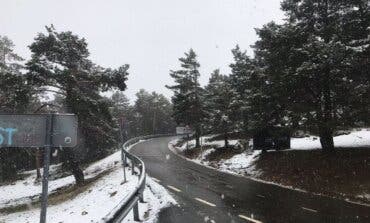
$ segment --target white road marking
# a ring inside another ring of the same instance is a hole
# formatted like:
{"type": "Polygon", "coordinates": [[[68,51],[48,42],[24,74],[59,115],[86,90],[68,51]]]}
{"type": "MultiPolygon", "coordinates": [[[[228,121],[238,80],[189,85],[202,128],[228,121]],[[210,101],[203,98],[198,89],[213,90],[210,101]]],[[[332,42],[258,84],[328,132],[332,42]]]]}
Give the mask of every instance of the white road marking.
{"type": "Polygon", "coordinates": [[[239,217],[245,220],[255,223],[261,223],[263,222],[252,218],[246,217],[248,216],[242,215],[241,214],[237,216],[239,216],[239,217]]]}
{"type": "Polygon", "coordinates": [[[212,207],[216,207],[216,205],[207,201],[200,198],[196,198],[194,199],[204,204],[208,205],[212,207]]]}
{"type": "Polygon", "coordinates": [[[256,196],[261,198],[265,198],[265,196],[258,194],[256,196]]]}
{"type": "Polygon", "coordinates": [[[169,185],[167,185],[167,187],[177,192],[183,192],[181,190],[173,186],[169,185]]]}
{"type": "Polygon", "coordinates": [[[304,207],[302,206],[301,208],[304,210],[316,213],[319,211],[313,209],[304,207]]]}
{"type": "Polygon", "coordinates": [[[161,182],[159,179],[152,177],[151,177],[154,181],[159,182],[157,183],[161,182]]]}

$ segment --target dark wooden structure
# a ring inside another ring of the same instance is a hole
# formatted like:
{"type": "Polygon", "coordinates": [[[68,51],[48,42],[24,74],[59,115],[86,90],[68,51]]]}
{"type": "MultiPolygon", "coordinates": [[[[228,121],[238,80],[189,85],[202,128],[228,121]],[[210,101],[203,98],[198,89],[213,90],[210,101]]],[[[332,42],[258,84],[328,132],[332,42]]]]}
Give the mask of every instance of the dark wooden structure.
{"type": "Polygon", "coordinates": [[[269,127],[271,128],[267,128],[257,131],[253,136],[253,150],[264,150],[262,151],[271,150],[280,150],[289,149],[290,147],[290,131],[287,129],[279,127],[269,127]]]}

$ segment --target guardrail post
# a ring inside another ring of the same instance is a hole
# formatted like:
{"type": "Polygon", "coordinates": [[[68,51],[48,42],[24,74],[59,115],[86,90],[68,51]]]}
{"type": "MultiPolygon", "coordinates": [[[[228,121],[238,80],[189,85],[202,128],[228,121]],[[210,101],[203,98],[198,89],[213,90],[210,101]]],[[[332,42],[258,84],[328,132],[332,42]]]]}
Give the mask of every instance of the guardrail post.
{"type": "Polygon", "coordinates": [[[124,182],[126,182],[127,181],[126,176],[126,166],[127,160],[126,155],[124,152],[122,156],[123,156],[123,168],[124,178],[124,182]]]}
{"type": "Polygon", "coordinates": [[[144,200],[144,195],[142,191],[139,197],[139,201],[142,203],[146,202],[144,200]]]}
{"type": "Polygon", "coordinates": [[[139,180],[142,174],[143,168],[142,170],[142,166],[140,163],[138,166],[140,173],[138,174],[138,178],[139,180]]]}
{"type": "Polygon", "coordinates": [[[135,169],[134,166],[135,168],[134,162],[131,158],[132,171],[132,175],[135,175],[135,169]]]}
{"type": "Polygon", "coordinates": [[[139,212],[138,202],[137,201],[133,208],[134,221],[140,221],[139,212]]]}
{"type": "Polygon", "coordinates": [[[146,175],[144,175],[144,189],[141,191],[140,192],[139,201],[142,203],[146,202],[144,200],[144,190],[146,186],[146,175]]]}

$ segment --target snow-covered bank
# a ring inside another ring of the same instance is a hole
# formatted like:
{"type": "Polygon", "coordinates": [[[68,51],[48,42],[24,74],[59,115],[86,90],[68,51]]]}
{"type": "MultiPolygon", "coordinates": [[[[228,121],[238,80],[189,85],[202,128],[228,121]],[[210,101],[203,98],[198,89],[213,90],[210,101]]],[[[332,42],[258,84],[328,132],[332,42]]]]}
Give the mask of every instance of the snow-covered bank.
{"type": "MultiPolygon", "coordinates": [[[[32,170],[30,171],[26,171],[20,174],[27,176],[20,180],[14,181],[7,185],[0,186],[0,209],[2,208],[24,204],[28,204],[33,201],[38,200],[38,196],[42,193],[41,192],[42,187],[41,182],[35,182],[36,176],[36,170],[32,170]]],[[[121,151],[118,151],[106,157],[91,164],[87,167],[84,170],[85,179],[88,180],[93,178],[103,173],[121,165],[121,151]]],[[[71,186],[75,183],[74,177],[71,175],[61,177],[57,177],[58,173],[61,168],[61,164],[60,164],[50,166],[49,190],[49,194],[50,194],[59,189],[64,187],[71,186]]],[[[132,147],[137,144],[134,144],[129,147],[132,147]]],[[[42,175],[42,168],[41,173],[42,175]]]]}
{"type": "MultiPolygon", "coordinates": [[[[217,161],[209,161],[208,157],[211,153],[215,152],[217,147],[222,147],[224,142],[220,140],[221,141],[208,141],[209,137],[210,138],[214,136],[204,136],[202,146],[207,148],[199,151],[198,155],[189,160],[197,163],[212,167],[218,169],[222,171],[245,175],[243,174],[254,175],[258,174],[258,171],[255,170],[253,163],[258,157],[261,151],[253,151],[255,152],[247,151],[234,155],[230,158],[226,159],[221,159],[217,161]]],[[[195,143],[193,139],[188,146],[186,144],[186,142],[179,146],[176,146],[180,139],[175,139],[169,143],[169,147],[171,150],[175,149],[176,151],[181,153],[185,151],[187,146],[190,149],[194,149],[195,143]]],[[[239,141],[237,140],[230,140],[229,144],[234,145],[239,141]]]]}
{"type": "Polygon", "coordinates": [[[252,153],[244,153],[238,154],[229,159],[221,160],[218,167],[220,170],[239,174],[245,174],[247,173],[252,176],[258,176],[259,173],[257,169],[255,168],[254,163],[260,153],[260,151],[255,151],[252,153]]]}
{"type": "MultiPolygon", "coordinates": [[[[221,159],[216,162],[207,160],[207,156],[215,151],[215,149],[224,146],[224,140],[210,141],[211,138],[215,137],[215,135],[209,135],[201,137],[202,146],[206,149],[202,149],[197,156],[192,158],[192,161],[202,164],[214,167],[223,171],[256,177],[260,174],[260,171],[255,168],[254,163],[258,157],[261,151],[252,151],[248,149],[242,153],[236,154],[226,159],[221,159]]],[[[358,131],[354,131],[346,135],[341,135],[334,137],[335,146],[339,148],[361,148],[370,147],[370,129],[363,129],[358,131]]],[[[291,149],[283,151],[302,150],[310,150],[321,149],[319,137],[315,136],[309,136],[311,137],[295,138],[291,138],[291,149]]],[[[176,145],[176,151],[183,152],[188,149],[189,150],[194,149],[195,145],[195,140],[190,140],[182,143],[182,145],[178,145],[179,139],[175,139],[169,143],[173,146],[176,145]]],[[[229,143],[232,146],[237,144],[239,140],[230,140],[229,143]]]]}
{"type": "MultiPolygon", "coordinates": [[[[334,141],[335,147],[341,148],[358,147],[370,147],[370,129],[361,129],[363,130],[353,131],[346,135],[340,135],[334,137],[334,141]]],[[[295,138],[291,138],[291,150],[304,150],[321,149],[320,138],[317,136],[308,136],[310,137],[295,138]]],[[[201,145],[204,146],[213,147],[215,148],[224,146],[224,141],[220,140],[210,141],[217,135],[208,135],[200,137],[201,145]]],[[[193,139],[188,141],[177,147],[178,151],[183,151],[187,149],[192,149],[195,145],[195,140],[193,139]]],[[[234,145],[238,143],[238,140],[229,140],[229,145],[234,145]]],[[[171,144],[177,144],[178,140],[174,140],[171,144]]]]}
{"type": "MultiPolygon", "coordinates": [[[[224,146],[224,140],[218,140],[210,141],[212,138],[216,136],[217,135],[208,135],[200,137],[200,141],[202,146],[209,146],[217,148],[215,147],[220,147],[224,146]]],[[[187,141],[177,148],[178,150],[183,151],[187,149],[190,149],[195,147],[195,139],[193,139],[188,141],[187,141]]],[[[229,140],[229,145],[235,145],[238,141],[239,140],[229,140]]],[[[171,144],[177,144],[179,139],[176,139],[172,141],[171,144]]]]}
{"type": "MultiPolygon", "coordinates": [[[[47,218],[49,222],[61,222],[65,223],[88,222],[101,222],[101,219],[119,204],[121,200],[126,198],[135,188],[137,184],[137,176],[128,174],[127,182],[123,183],[122,179],[123,173],[122,168],[116,168],[111,173],[101,178],[84,192],[71,199],[58,204],[49,206],[47,218]]],[[[165,189],[148,177],[147,180],[147,187],[144,193],[144,198],[146,203],[140,204],[139,208],[140,212],[140,217],[146,222],[154,222],[158,213],[161,209],[170,205],[171,204],[176,204],[175,200],[171,197],[165,189]]],[[[40,209],[35,207],[30,207],[30,210],[4,215],[0,215],[0,222],[14,223],[23,222],[38,222],[40,209]]],[[[125,222],[134,222],[132,215],[130,213],[124,221],[125,222]]]]}
{"type": "MultiPolygon", "coordinates": [[[[370,130],[367,129],[363,129],[359,131],[354,131],[347,135],[342,135],[334,137],[334,141],[335,147],[341,148],[358,147],[370,147],[370,130]]],[[[321,146],[319,137],[315,136],[309,136],[311,137],[297,138],[292,138],[291,141],[291,149],[294,150],[304,150],[317,149],[321,149],[321,146]]]]}
{"type": "MultiPolygon", "coordinates": [[[[36,175],[36,170],[33,170],[22,173],[28,175],[26,178],[11,183],[11,184],[0,186],[0,208],[23,204],[26,204],[38,199],[38,197],[41,193],[41,182],[35,183],[36,175]]],[[[111,169],[120,165],[121,152],[119,151],[111,155],[90,165],[84,170],[85,178],[87,180],[93,178],[107,170],[111,169]]],[[[54,180],[54,175],[61,167],[59,164],[57,165],[52,165],[50,169],[49,193],[52,193],[58,189],[68,186],[73,185],[75,181],[73,176],[71,175],[55,179],[54,180]]]]}
{"type": "MultiPolygon", "coordinates": [[[[129,167],[126,169],[127,173],[127,182],[123,182],[123,171],[121,165],[121,152],[119,151],[111,155],[88,166],[84,171],[86,179],[92,179],[92,182],[80,187],[75,190],[59,193],[56,199],[50,199],[47,216],[48,222],[78,223],[81,222],[99,222],[124,199],[128,197],[137,187],[138,180],[138,176],[130,174],[129,167]]],[[[0,209],[22,205],[27,205],[27,209],[0,212],[0,223],[11,222],[38,222],[40,210],[38,206],[33,206],[31,201],[37,201],[41,191],[41,184],[33,184],[36,176],[36,171],[27,171],[28,176],[24,180],[19,180],[8,185],[0,186],[0,209]]],[[[175,201],[164,188],[155,182],[149,177],[147,177],[146,189],[144,192],[144,197],[145,203],[139,205],[141,219],[145,222],[154,222],[159,211],[163,208],[171,204],[176,204],[175,201]]],[[[68,176],[57,179],[51,179],[49,185],[49,190],[52,194],[55,190],[74,184],[73,176],[68,176]]],[[[134,222],[131,214],[129,214],[124,222],[134,222]]],[[[59,166],[57,165],[51,167],[52,174],[58,170],[59,166]]]]}

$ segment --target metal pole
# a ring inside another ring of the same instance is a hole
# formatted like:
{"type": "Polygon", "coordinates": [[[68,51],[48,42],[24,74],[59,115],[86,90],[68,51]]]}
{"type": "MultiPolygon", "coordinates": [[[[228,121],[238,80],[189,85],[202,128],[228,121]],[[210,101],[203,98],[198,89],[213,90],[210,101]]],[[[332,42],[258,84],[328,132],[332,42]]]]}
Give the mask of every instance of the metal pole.
{"type": "Polygon", "coordinates": [[[50,156],[51,146],[52,148],[53,126],[54,116],[55,115],[51,114],[47,116],[46,123],[46,143],[44,151],[44,168],[43,172],[42,191],[41,206],[40,219],[40,223],[46,223],[46,219],[48,200],[48,184],[49,172],[50,156]]]}

